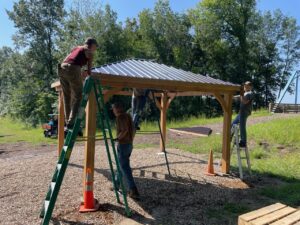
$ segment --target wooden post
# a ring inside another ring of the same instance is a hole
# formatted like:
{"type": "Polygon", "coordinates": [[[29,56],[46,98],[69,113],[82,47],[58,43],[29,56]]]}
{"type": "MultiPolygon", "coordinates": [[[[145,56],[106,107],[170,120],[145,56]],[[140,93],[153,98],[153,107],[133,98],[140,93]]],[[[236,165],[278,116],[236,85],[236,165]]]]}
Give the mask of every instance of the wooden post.
{"type": "Polygon", "coordinates": [[[224,96],[225,108],[223,108],[224,113],[223,124],[223,132],[222,151],[222,173],[228,173],[230,169],[230,142],[232,114],[232,94],[225,94],[224,96]]]}
{"type": "Polygon", "coordinates": [[[85,143],[85,149],[84,153],[85,159],[84,165],[83,180],[83,189],[84,187],[86,182],[86,178],[87,170],[91,170],[91,179],[93,183],[94,174],[94,169],[95,149],[95,145],[96,125],[96,117],[97,109],[96,102],[95,93],[92,91],[89,97],[89,98],[86,110],[86,123],[85,136],[87,137],[87,141],[85,143]]]}
{"type": "Polygon", "coordinates": [[[59,92],[58,101],[59,105],[58,103],[58,156],[60,156],[61,151],[64,144],[64,126],[65,122],[64,109],[63,94],[61,90],[59,92]]]}
{"type": "Polygon", "coordinates": [[[163,153],[164,149],[163,146],[163,142],[164,141],[166,145],[166,131],[167,133],[166,126],[166,120],[168,104],[168,98],[167,93],[163,93],[162,92],[161,99],[160,105],[161,103],[160,112],[160,123],[162,134],[163,140],[161,139],[160,142],[160,149],[163,153]]]}

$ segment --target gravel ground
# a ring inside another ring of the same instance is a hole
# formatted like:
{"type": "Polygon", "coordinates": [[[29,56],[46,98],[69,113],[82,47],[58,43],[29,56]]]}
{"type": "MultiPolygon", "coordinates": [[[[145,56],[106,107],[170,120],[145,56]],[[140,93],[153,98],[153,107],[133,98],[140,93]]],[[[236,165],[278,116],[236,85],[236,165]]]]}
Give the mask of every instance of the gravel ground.
{"type": "MultiPolygon", "coordinates": [[[[236,224],[237,216],[232,217],[211,217],[208,212],[212,210],[222,210],[227,202],[238,203],[242,201],[251,208],[261,207],[266,201],[254,194],[255,187],[276,182],[267,178],[261,178],[251,181],[251,188],[245,183],[233,176],[222,176],[210,177],[204,175],[206,164],[207,155],[194,154],[174,149],[168,149],[168,155],[172,176],[168,176],[164,156],[157,154],[158,149],[148,148],[143,150],[139,149],[134,151],[131,160],[135,178],[142,197],[141,201],[137,202],[129,199],[129,204],[134,213],[133,219],[143,224],[159,224],[170,225],[174,224],[221,225],[236,224]]],[[[24,143],[2,144],[0,148],[0,225],[33,225],[41,223],[38,215],[56,164],[57,157],[56,146],[50,145],[31,146],[24,143]]],[[[82,166],[84,161],[83,154],[84,149],[82,144],[77,144],[74,148],[61,190],[54,210],[52,224],[54,225],[67,224],[72,225],[76,224],[83,225],[102,225],[118,224],[124,217],[124,208],[116,202],[114,194],[110,189],[112,185],[110,181],[110,173],[108,169],[108,163],[103,145],[99,142],[96,149],[94,192],[95,197],[99,200],[101,207],[99,211],[87,214],[80,214],[78,210],[82,194],[82,166]]],[[[141,139],[142,142],[152,137],[148,136],[141,139]]],[[[215,171],[220,170],[215,164],[215,171]]]]}
{"type": "MultiPolygon", "coordinates": [[[[238,202],[241,197],[246,196],[249,189],[247,184],[234,177],[217,176],[211,177],[203,175],[207,162],[203,160],[204,156],[180,151],[171,148],[168,153],[172,176],[168,176],[163,154],[157,154],[157,149],[134,150],[132,157],[132,166],[134,170],[134,175],[142,196],[142,200],[138,202],[129,199],[129,204],[134,213],[133,219],[144,224],[235,224],[236,218],[231,221],[227,219],[220,220],[212,219],[207,216],[207,210],[211,208],[222,208],[226,202],[238,202]]],[[[0,225],[12,225],[39,224],[39,211],[47,190],[56,162],[56,155],[55,146],[40,146],[32,147],[22,143],[13,147],[17,153],[8,157],[1,154],[0,163],[0,198],[1,202],[0,215],[0,225]]],[[[69,166],[55,207],[52,224],[56,225],[63,224],[77,224],[84,225],[93,224],[98,225],[118,224],[124,217],[124,210],[122,205],[117,204],[114,194],[110,189],[111,185],[105,149],[98,144],[96,155],[95,168],[94,194],[101,204],[101,208],[98,212],[87,214],[79,214],[78,209],[82,192],[83,146],[76,146],[73,151],[69,166]]],[[[2,146],[2,152],[9,152],[11,145],[2,146]]],[[[249,204],[254,201],[250,199],[249,204]]]]}

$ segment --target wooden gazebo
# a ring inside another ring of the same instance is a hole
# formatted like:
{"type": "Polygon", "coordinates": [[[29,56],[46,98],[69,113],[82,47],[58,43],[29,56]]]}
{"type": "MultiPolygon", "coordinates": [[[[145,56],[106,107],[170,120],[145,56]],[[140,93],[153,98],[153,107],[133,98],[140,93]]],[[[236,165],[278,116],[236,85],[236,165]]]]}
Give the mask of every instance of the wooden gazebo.
{"type": "MultiPolygon", "coordinates": [[[[240,86],[217,79],[186,71],[162,64],[147,60],[132,59],[105,65],[93,69],[92,74],[94,78],[100,79],[103,86],[108,87],[103,92],[106,102],[112,95],[131,95],[130,88],[149,89],[157,90],[161,93],[155,95],[160,98],[160,118],[163,137],[166,141],[166,118],[167,110],[174,96],[188,96],[211,95],[215,97],[221,105],[224,113],[223,126],[222,153],[222,173],[228,173],[230,166],[230,135],[232,111],[232,98],[235,93],[240,90],[240,86]]],[[[88,168],[92,168],[92,173],[94,166],[95,142],[96,126],[96,107],[94,93],[89,98],[88,104],[86,110],[86,134],[87,140],[85,144],[85,164],[84,169],[88,168]]],[[[58,141],[58,152],[62,149],[64,138],[64,110],[62,94],[59,81],[51,84],[59,93],[59,108],[58,141]]]]}

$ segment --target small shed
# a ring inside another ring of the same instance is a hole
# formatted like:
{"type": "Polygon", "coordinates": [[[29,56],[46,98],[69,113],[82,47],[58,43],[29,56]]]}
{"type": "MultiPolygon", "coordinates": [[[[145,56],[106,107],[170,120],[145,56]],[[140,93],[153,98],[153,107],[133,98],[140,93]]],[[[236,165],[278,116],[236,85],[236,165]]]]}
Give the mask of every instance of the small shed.
{"type": "MultiPolygon", "coordinates": [[[[109,88],[103,91],[105,102],[113,95],[133,95],[129,88],[151,89],[160,91],[156,95],[159,99],[160,119],[163,137],[166,141],[166,119],[167,111],[172,100],[176,96],[191,96],[210,95],[215,97],[222,107],[224,113],[223,126],[222,153],[222,173],[228,173],[230,165],[230,135],[232,111],[232,99],[234,94],[240,90],[240,86],[232,83],[194,73],[162,64],[150,60],[130,59],[129,60],[121,61],[97,67],[92,70],[92,78],[101,79],[102,85],[109,88]]],[[[86,110],[86,132],[87,140],[85,144],[85,168],[94,168],[95,137],[96,129],[96,103],[94,94],[91,94],[86,110]]],[[[62,93],[59,82],[56,82],[51,85],[59,92],[59,123],[58,152],[62,149],[64,138],[64,111],[62,93]]],[[[163,149],[161,139],[161,150],[163,149]]]]}

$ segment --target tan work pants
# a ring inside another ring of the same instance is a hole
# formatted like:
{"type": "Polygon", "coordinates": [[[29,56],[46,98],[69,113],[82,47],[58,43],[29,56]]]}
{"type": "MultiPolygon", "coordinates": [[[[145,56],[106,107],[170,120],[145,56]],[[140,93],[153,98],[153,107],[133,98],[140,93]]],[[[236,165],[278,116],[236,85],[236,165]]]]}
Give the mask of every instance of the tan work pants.
{"type": "Polygon", "coordinates": [[[62,64],[58,66],[58,73],[63,93],[64,101],[65,116],[66,124],[69,125],[73,125],[81,103],[82,98],[83,86],[81,74],[81,67],[79,66],[66,63],[62,63],[62,64]]]}

